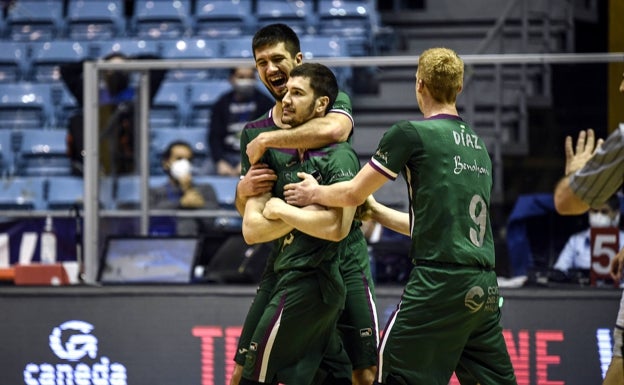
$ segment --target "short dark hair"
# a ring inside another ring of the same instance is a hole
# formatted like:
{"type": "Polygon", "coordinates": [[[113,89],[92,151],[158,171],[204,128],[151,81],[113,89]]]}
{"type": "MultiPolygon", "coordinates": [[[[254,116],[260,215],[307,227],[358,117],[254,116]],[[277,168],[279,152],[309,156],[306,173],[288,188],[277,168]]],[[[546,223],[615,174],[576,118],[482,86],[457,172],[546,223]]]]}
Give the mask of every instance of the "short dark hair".
{"type": "Polygon", "coordinates": [[[113,59],[116,58],[120,58],[126,60],[129,58],[128,56],[123,53],[118,51],[114,51],[106,55],[103,59],[104,61],[108,61],[113,59]]]}
{"type": "Polygon", "coordinates": [[[329,102],[326,110],[326,114],[331,109],[337,97],[339,91],[337,79],[332,71],[327,67],[319,63],[302,63],[302,64],[293,68],[290,73],[290,78],[297,77],[304,77],[310,79],[310,85],[314,93],[315,98],[323,96],[329,97],[329,102]]]}
{"type": "Polygon", "coordinates": [[[256,50],[266,46],[272,46],[283,42],[287,51],[294,57],[301,51],[300,45],[300,41],[297,35],[290,27],[285,24],[279,23],[274,23],[266,26],[257,31],[253,37],[252,42],[252,48],[255,59],[256,50]]]}
{"type": "Polygon", "coordinates": [[[193,154],[194,154],[192,146],[187,142],[182,140],[175,140],[171,142],[170,142],[166,149],[162,152],[161,157],[162,160],[167,160],[171,155],[172,149],[176,146],[184,146],[188,148],[191,152],[193,154]]]}

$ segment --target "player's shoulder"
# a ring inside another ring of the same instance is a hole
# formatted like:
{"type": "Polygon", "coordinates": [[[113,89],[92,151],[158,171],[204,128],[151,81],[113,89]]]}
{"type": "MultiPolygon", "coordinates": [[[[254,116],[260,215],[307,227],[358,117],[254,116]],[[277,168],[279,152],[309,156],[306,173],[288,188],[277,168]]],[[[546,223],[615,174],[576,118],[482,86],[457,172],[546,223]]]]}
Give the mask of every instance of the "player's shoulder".
{"type": "Polygon", "coordinates": [[[245,130],[256,129],[265,129],[275,127],[275,123],[270,113],[271,110],[269,110],[256,119],[249,122],[245,124],[244,128],[245,130]]]}

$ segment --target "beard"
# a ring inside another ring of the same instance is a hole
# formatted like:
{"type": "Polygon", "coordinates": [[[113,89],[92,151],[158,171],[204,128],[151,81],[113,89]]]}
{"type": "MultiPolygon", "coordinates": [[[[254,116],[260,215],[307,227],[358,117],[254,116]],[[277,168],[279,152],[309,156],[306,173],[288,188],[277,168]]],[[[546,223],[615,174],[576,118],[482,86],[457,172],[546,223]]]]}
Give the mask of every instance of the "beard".
{"type": "Polygon", "coordinates": [[[291,126],[291,127],[295,127],[301,125],[306,122],[314,118],[315,117],[314,112],[314,104],[310,104],[306,109],[305,114],[299,114],[295,113],[288,116],[284,120],[284,115],[282,115],[282,122],[291,126]]]}

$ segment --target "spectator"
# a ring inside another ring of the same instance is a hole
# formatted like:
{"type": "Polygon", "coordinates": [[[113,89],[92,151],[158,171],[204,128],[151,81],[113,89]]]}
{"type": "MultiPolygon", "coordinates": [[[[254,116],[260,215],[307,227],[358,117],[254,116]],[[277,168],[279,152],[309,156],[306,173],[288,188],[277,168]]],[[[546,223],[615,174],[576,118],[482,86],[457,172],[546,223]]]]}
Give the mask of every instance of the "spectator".
{"type": "MultiPolygon", "coordinates": [[[[606,203],[594,209],[590,209],[588,215],[590,228],[574,234],[570,237],[560,254],[553,268],[567,274],[569,269],[576,269],[589,270],[591,265],[591,255],[590,232],[591,228],[619,227],[620,217],[620,203],[618,195],[613,195],[606,203]]],[[[619,237],[620,249],[624,246],[624,232],[620,231],[619,237]]]]}
{"type": "MultiPolygon", "coordinates": [[[[99,92],[99,124],[98,131],[100,147],[99,152],[102,173],[109,175],[131,174],[135,172],[134,145],[135,126],[134,121],[134,112],[135,90],[131,83],[129,73],[124,71],[103,71],[99,92]]],[[[67,147],[67,153],[72,162],[72,172],[76,175],[82,175],[84,152],[83,144],[84,132],[84,118],[82,112],[83,94],[83,63],[72,63],[61,66],[61,77],[77,101],[81,109],[68,120],[67,147]]],[[[167,71],[151,71],[150,78],[150,101],[154,97],[167,71]]],[[[129,59],[155,59],[151,56],[145,56],[130,58],[119,52],[113,52],[102,59],[111,62],[122,62],[129,59]]]]}
{"type": "MultiPolygon", "coordinates": [[[[210,185],[194,185],[192,177],[192,162],[193,152],[191,146],[183,141],[173,141],[162,154],[161,163],[163,169],[168,176],[168,180],[164,185],[150,189],[150,207],[154,209],[219,209],[216,193],[210,185]]],[[[167,218],[160,218],[152,221],[152,232],[173,233],[177,235],[195,235],[207,233],[214,225],[214,220],[210,218],[179,218],[173,223],[167,218]]]]}
{"type": "Polygon", "coordinates": [[[232,85],[233,89],[223,95],[217,100],[212,109],[208,138],[211,153],[215,166],[217,174],[228,176],[240,176],[240,135],[243,128],[246,123],[255,119],[270,109],[275,102],[256,86],[256,72],[254,67],[238,67],[231,70],[229,80],[232,85]]]}

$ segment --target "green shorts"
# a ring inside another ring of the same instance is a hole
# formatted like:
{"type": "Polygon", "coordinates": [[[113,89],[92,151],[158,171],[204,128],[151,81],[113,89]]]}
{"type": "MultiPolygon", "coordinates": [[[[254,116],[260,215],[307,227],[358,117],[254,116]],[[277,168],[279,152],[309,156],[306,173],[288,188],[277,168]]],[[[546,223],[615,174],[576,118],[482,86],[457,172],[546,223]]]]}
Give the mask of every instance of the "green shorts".
{"type": "Polygon", "coordinates": [[[348,236],[345,243],[345,253],[341,261],[341,273],[345,283],[346,295],[345,308],[338,322],[338,327],[346,350],[354,369],[361,369],[376,365],[378,357],[379,328],[377,314],[374,284],[371,273],[369,259],[368,245],[361,231],[358,229],[348,236]]]}
{"type": "Polygon", "coordinates": [[[336,329],[336,324],[344,299],[344,287],[339,275],[340,285],[328,284],[328,276],[316,270],[310,271],[292,271],[281,274],[270,300],[253,332],[243,371],[243,379],[265,383],[308,384],[312,381],[329,346],[336,329]],[[332,297],[332,301],[327,301],[328,297],[332,297]]]}
{"type": "Polygon", "coordinates": [[[418,384],[447,385],[456,368],[469,373],[482,385],[516,385],[515,375],[502,333],[500,321],[499,295],[495,272],[468,267],[433,267],[420,265],[413,268],[397,309],[389,319],[380,346],[380,357],[378,369],[378,382],[385,383],[391,375],[400,384],[418,384]]]}

